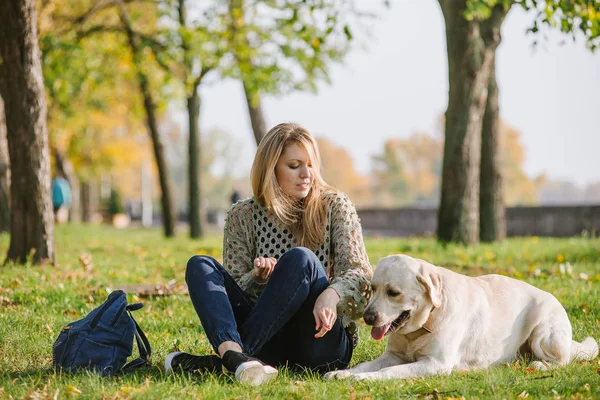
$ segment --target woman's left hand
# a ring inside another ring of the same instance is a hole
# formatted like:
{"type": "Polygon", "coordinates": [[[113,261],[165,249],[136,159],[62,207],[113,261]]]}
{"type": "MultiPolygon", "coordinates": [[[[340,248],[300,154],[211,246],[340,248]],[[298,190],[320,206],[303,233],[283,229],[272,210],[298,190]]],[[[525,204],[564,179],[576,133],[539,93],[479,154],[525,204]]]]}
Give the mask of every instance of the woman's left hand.
{"type": "Polygon", "coordinates": [[[321,338],[330,330],[331,330],[337,318],[336,308],[340,298],[337,292],[332,288],[327,288],[320,294],[315,303],[313,314],[315,318],[316,325],[315,330],[319,331],[315,334],[315,338],[321,338]]]}

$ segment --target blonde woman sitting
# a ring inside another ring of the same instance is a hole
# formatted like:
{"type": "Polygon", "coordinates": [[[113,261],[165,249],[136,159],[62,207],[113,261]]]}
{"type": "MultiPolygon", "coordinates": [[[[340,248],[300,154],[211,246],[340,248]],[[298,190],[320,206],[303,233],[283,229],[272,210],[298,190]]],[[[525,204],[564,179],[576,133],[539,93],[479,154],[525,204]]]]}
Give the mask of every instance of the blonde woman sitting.
{"type": "Polygon", "coordinates": [[[257,386],[276,378],[277,366],[304,367],[321,373],[347,367],[358,339],[356,321],[361,317],[372,271],[364,246],[361,228],[355,208],[347,196],[326,184],[320,174],[320,157],[316,142],[306,129],[297,124],[286,123],[275,126],[267,133],[258,146],[251,173],[254,197],[234,203],[229,210],[224,231],[223,265],[209,256],[194,256],[188,261],[186,276],[190,297],[206,334],[217,355],[196,355],[179,352],[169,354],[165,362],[165,371],[218,371],[222,368],[235,374],[237,381],[257,386]]]}

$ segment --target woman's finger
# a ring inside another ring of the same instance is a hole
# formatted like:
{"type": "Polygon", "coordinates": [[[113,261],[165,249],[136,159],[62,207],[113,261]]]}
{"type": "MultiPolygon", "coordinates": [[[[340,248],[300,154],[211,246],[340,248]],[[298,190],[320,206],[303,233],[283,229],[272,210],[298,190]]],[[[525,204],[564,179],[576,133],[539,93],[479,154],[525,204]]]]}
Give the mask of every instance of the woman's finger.
{"type": "Polygon", "coordinates": [[[325,327],[322,327],[321,330],[314,335],[315,338],[320,338],[324,336],[324,335],[330,330],[325,327]]]}
{"type": "Polygon", "coordinates": [[[261,270],[261,274],[263,279],[267,279],[268,278],[270,274],[270,270],[268,266],[266,265],[264,266],[263,266],[261,270]]]}

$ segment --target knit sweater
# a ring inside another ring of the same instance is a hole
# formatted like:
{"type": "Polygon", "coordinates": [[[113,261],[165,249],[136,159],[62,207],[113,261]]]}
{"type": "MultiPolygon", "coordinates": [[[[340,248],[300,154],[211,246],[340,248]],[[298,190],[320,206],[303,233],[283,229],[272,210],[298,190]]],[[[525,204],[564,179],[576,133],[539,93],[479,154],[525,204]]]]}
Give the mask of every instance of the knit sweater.
{"type": "MultiPolygon", "coordinates": [[[[325,232],[325,240],[321,246],[312,250],[321,262],[330,280],[330,287],[336,290],[340,298],[337,308],[337,315],[342,317],[344,326],[349,328],[354,338],[354,345],[357,343],[357,326],[355,322],[361,317],[369,295],[369,282],[372,275],[372,270],[363,242],[360,221],[354,206],[347,196],[340,192],[328,191],[323,194],[327,207],[327,226],[325,232]]],[[[256,282],[252,279],[253,261],[257,256],[278,258],[288,250],[297,246],[296,241],[289,229],[283,226],[276,217],[254,199],[250,198],[236,203],[229,209],[226,219],[223,248],[223,265],[249,298],[256,301],[265,286],[256,282]]]]}

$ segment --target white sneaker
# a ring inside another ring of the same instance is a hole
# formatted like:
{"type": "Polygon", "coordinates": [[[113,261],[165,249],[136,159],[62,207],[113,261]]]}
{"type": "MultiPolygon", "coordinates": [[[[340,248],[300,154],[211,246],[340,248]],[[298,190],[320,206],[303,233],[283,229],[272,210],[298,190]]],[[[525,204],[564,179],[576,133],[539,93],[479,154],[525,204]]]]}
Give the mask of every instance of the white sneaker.
{"type": "Polygon", "coordinates": [[[271,381],[277,377],[278,370],[272,366],[266,365],[259,360],[248,356],[242,353],[233,351],[227,351],[223,356],[222,360],[224,372],[234,372],[236,380],[241,383],[253,386],[257,386],[271,381]]]}
{"type": "Polygon", "coordinates": [[[266,365],[257,360],[250,360],[239,365],[235,372],[235,376],[236,380],[243,384],[246,384],[252,386],[256,386],[264,384],[274,380],[277,376],[278,370],[272,366],[266,365]]]}

